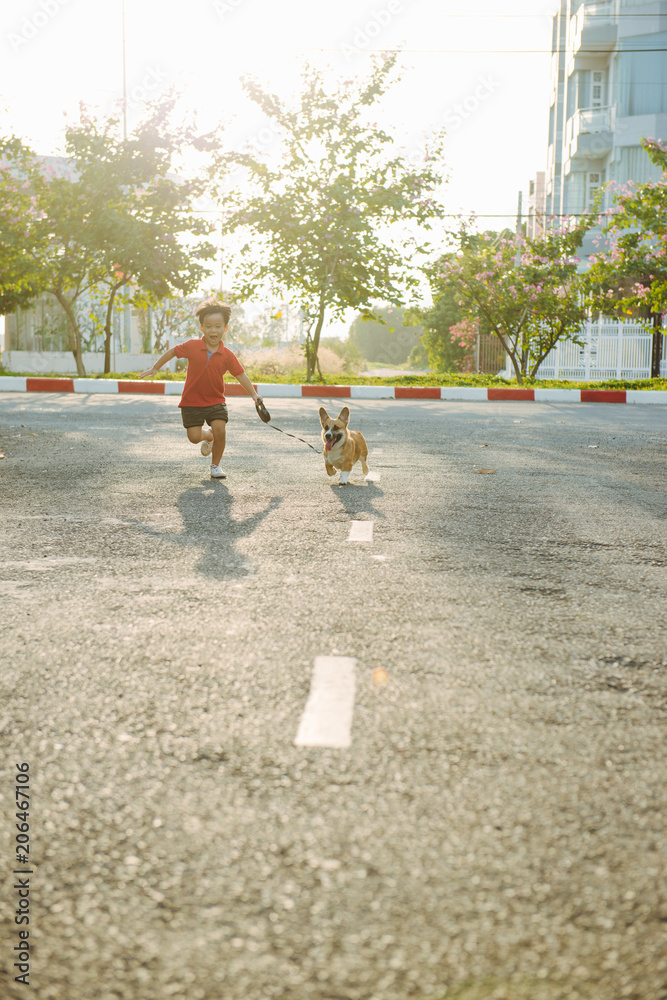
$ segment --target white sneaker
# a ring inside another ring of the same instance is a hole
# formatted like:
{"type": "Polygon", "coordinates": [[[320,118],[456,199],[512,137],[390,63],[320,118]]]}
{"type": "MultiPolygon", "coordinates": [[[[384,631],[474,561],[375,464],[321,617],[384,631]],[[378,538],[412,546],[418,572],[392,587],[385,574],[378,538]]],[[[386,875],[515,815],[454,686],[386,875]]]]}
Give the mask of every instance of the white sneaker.
{"type": "Polygon", "coordinates": [[[211,478],[226,478],[226,475],[220,466],[215,465],[211,464],[210,471],[211,478]]]}
{"type": "Polygon", "coordinates": [[[202,440],[200,449],[203,456],[207,456],[211,454],[212,450],[212,441],[202,440]]]}

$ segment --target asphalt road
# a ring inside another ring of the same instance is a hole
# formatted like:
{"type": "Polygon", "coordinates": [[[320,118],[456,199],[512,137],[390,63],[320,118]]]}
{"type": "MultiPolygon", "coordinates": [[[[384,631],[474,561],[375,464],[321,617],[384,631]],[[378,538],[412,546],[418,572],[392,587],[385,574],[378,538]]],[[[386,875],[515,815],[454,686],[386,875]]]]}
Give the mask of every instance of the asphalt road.
{"type": "MultiPolygon", "coordinates": [[[[212,482],[197,447],[188,444],[172,397],[0,393],[2,543],[0,701],[3,765],[0,789],[6,862],[2,997],[27,997],[7,958],[18,941],[12,882],[15,763],[29,762],[31,779],[30,995],[42,1000],[665,1000],[667,993],[665,854],[667,660],[667,415],[661,406],[351,401],[352,425],[367,436],[375,482],[364,483],[358,466],[346,488],[328,481],[320,454],[260,423],[249,399],[231,399],[225,481],[212,482]],[[349,749],[295,746],[317,656],[353,657],[356,682],[349,749]],[[348,541],[353,520],[372,521],[372,541],[348,541]]],[[[319,444],[319,402],[337,414],[340,402],[313,400],[270,400],[275,425],[319,444]]]]}

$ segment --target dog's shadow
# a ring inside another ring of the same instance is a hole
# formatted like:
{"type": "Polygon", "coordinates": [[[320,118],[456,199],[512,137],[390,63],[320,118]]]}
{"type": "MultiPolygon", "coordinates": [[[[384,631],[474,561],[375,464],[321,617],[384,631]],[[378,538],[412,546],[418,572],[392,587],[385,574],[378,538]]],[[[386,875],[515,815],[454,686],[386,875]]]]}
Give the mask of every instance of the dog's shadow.
{"type": "Polygon", "coordinates": [[[281,497],[272,497],[263,509],[241,520],[230,517],[234,500],[226,485],[220,481],[206,482],[200,487],[192,487],[184,491],[178,498],[176,506],[182,520],[183,530],[179,532],[160,531],[142,524],[136,524],[140,529],[151,536],[171,543],[200,549],[200,556],[194,568],[204,576],[222,579],[245,577],[255,570],[235,548],[237,542],[253,533],[267,516],[283,502],[281,497]]]}
{"type": "Polygon", "coordinates": [[[384,496],[383,490],[375,483],[367,480],[359,482],[350,479],[346,485],[341,485],[336,481],[331,483],[330,487],[333,495],[338,499],[348,515],[353,517],[361,513],[368,513],[379,519],[385,519],[385,514],[375,508],[374,503],[380,497],[384,496]]]}

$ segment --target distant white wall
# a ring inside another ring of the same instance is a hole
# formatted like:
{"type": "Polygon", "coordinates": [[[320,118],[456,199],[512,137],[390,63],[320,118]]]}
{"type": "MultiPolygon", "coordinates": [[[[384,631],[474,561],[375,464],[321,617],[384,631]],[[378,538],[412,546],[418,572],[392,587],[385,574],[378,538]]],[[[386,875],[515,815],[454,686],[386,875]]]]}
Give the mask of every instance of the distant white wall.
{"type": "MultiPolygon", "coordinates": [[[[2,352],[2,365],[7,371],[22,372],[30,372],[38,374],[53,372],[65,374],[76,374],[76,366],[71,352],[55,352],[17,351],[13,350],[2,352]]],[[[158,358],[158,354],[143,354],[117,353],[111,360],[112,371],[123,373],[139,373],[151,367],[158,358]]],[[[104,369],[104,353],[83,352],[83,361],[86,372],[92,374],[102,373],[104,369]]],[[[163,367],[163,370],[175,370],[176,358],[163,367]]]]}

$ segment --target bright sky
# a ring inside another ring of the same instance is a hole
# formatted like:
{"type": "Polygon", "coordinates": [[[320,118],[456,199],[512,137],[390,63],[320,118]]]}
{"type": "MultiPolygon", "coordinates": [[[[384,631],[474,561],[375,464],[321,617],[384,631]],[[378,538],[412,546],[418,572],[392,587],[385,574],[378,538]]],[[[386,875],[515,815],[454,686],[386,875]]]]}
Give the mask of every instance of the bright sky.
{"type": "MultiPolygon", "coordinates": [[[[403,74],[376,115],[382,126],[404,136],[407,150],[428,130],[444,126],[448,132],[446,156],[451,175],[445,199],[452,214],[475,212],[489,229],[514,224],[518,193],[539,170],[545,170],[549,93],[551,22],[557,0],[405,0],[339,0],[328,5],[305,0],[198,0],[168,4],[154,0],[125,0],[125,21],[129,126],[141,116],[143,102],[174,86],[183,91],[183,107],[196,111],[203,132],[219,121],[228,123],[228,135],[235,140],[266,136],[261,116],[242,94],[239,78],[250,73],[286,97],[298,86],[305,59],[345,79],[368,73],[370,51],[401,47],[403,74]]],[[[0,11],[0,129],[20,134],[41,154],[60,152],[64,115],[77,118],[79,101],[109,109],[122,95],[122,0],[14,0],[0,11]]]]}

